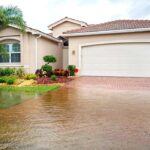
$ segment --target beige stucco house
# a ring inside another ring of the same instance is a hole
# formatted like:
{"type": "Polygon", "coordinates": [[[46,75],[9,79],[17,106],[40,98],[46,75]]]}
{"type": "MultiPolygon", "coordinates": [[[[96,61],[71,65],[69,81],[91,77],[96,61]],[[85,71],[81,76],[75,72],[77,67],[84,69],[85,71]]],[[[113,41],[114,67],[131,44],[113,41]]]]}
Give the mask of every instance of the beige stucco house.
{"type": "Polygon", "coordinates": [[[14,47],[15,54],[9,54],[12,55],[12,61],[10,58],[9,63],[1,63],[0,61],[0,66],[13,66],[17,67],[22,66],[29,72],[33,72],[43,64],[42,58],[44,55],[51,54],[55,55],[57,58],[57,62],[54,66],[54,68],[62,68],[66,69],[68,64],[76,65],[79,69],[79,75],[84,76],[111,76],[134,77],[150,77],[150,20],[122,20],[114,21],[92,25],[90,25],[82,21],[77,20],[70,18],[66,17],[48,26],[50,33],[46,34],[40,31],[31,28],[27,28],[26,33],[22,34],[16,27],[10,27],[0,32],[0,42],[9,43],[9,48],[13,49],[12,43],[15,43],[14,47]],[[18,49],[16,43],[20,43],[20,51],[15,50],[18,49]],[[16,59],[19,62],[12,62],[16,59]]]}
{"type": "Polygon", "coordinates": [[[23,67],[27,73],[33,73],[38,69],[44,64],[43,60],[43,56],[48,55],[55,55],[57,59],[57,62],[52,66],[55,68],[62,68],[62,41],[61,41],[54,37],[48,34],[46,34],[38,30],[37,30],[27,27],[25,33],[23,33],[15,26],[11,26],[7,28],[0,31],[0,43],[4,43],[9,53],[10,58],[6,59],[0,57],[0,67],[23,67]]]}
{"type": "Polygon", "coordinates": [[[62,54],[62,60],[63,58],[62,65],[64,69],[66,69],[69,63],[69,58],[68,43],[68,38],[65,38],[64,33],[64,32],[72,30],[79,29],[83,27],[87,27],[89,25],[85,22],[81,21],[67,17],[66,17],[62,18],[62,19],[55,22],[49,25],[48,28],[50,30],[50,34],[59,39],[63,41],[62,54]]]}
{"type": "Polygon", "coordinates": [[[79,74],[83,76],[111,76],[134,77],[150,77],[150,20],[119,20],[117,21],[113,21],[99,24],[95,25],[91,25],[70,31],[64,32],[64,37],[68,39],[68,64],[73,64],[77,66],[80,70],[79,74]]]}
{"type": "Polygon", "coordinates": [[[86,27],[89,25],[85,22],[77,20],[67,17],[66,17],[62,19],[53,23],[48,26],[48,29],[51,30],[52,35],[57,38],[61,36],[63,36],[63,32],[64,32],[76,29],[80,29],[82,27],[86,27]]]}

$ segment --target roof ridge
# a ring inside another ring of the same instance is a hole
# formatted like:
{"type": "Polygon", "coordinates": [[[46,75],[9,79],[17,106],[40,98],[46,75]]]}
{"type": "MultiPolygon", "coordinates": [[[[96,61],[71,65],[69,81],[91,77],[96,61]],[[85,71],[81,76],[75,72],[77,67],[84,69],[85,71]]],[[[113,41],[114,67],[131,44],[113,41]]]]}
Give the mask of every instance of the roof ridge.
{"type": "Polygon", "coordinates": [[[121,19],[119,20],[114,20],[101,23],[97,24],[90,25],[86,27],[82,27],[79,29],[70,30],[65,32],[64,33],[64,34],[71,33],[91,32],[102,31],[118,30],[130,29],[141,28],[150,28],[150,20],[138,19],[121,19]]]}
{"type": "Polygon", "coordinates": [[[58,23],[66,19],[68,19],[72,20],[76,22],[80,22],[80,24],[84,24],[88,25],[88,23],[87,23],[83,21],[82,21],[69,17],[67,17],[67,16],[63,18],[57,21],[56,21],[53,23],[49,25],[48,24],[48,28],[53,28],[51,27],[55,26],[55,23],[57,27],[57,23],[58,23]]]}

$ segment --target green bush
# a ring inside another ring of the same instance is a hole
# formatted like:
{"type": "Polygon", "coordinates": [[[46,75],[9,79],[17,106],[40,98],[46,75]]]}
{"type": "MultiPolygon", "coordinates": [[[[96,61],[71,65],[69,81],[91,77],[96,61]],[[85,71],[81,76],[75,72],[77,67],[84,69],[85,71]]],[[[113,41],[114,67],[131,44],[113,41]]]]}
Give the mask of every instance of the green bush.
{"type": "Polygon", "coordinates": [[[0,79],[0,83],[5,83],[6,81],[2,76],[0,79]]]}
{"type": "Polygon", "coordinates": [[[4,70],[3,68],[0,68],[0,76],[4,76],[5,75],[4,70]]]}
{"type": "Polygon", "coordinates": [[[52,70],[52,66],[51,66],[47,64],[46,64],[42,66],[42,70],[47,72],[51,72],[52,70]]]}
{"type": "Polygon", "coordinates": [[[9,85],[10,85],[14,84],[15,80],[13,79],[9,79],[5,82],[9,85]]]}
{"type": "Polygon", "coordinates": [[[15,74],[15,68],[0,68],[0,76],[10,76],[15,74]]]}
{"type": "Polygon", "coordinates": [[[11,85],[15,83],[16,79],[16,77],[12,76],[8,77],[5,77],[5,82],[9,85],[11,85]]]}
{"type": "Polygon", "coordinates": [[[76,66],[74,65],[68,65],[68,69],[70,74],[70,76],[74,76],[75,74],[75,70],[76,66]]]}
{"type": "Polygon", "coordinates": [[[25,72],[23,68],[18,68],[17,70],[16,68],[15,75],[16,75],[20,77],[23,77],[25,74],[25,72]]]}
{"type": "Polygon", "coordinates": [[[51,80],[56,81],[57,80],[57,76],[56,75],[52,75],[51,78],[51,80]]]}
{"type": "Polygon", "coordinates": [[[26,80],[31,80],[32,79],[34,80],[38,77],[34,74],[26,74],[25,77],[26,80]]]}
{"type": "Polygon", "coordinates": [[[7,76],[14,75],[15,71],[15,68],[5,68],[4,70],[5,76],[7,76]]]}
{"type": "Polygon", "coordinates": [[[0,76],[10,76],[15,75],[21,77],[25,75],[24,69],[22,68],[17,68],[19,69],[13,68],[0,68],[0,76]]]}
{"type": "Polygon", "coordinates": [[[43,57],[44,62],[48,63],[47,64],[51,63],[55,63],[56,61],[56,57],[52,55],[47,55],[43,57]]]}

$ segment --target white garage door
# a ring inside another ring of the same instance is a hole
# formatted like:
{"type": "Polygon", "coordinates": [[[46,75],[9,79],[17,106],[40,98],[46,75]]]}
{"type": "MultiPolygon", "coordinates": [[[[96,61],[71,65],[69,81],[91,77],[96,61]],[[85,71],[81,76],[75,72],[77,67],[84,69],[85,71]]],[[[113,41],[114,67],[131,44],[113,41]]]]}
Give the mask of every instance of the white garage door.
{"type": "Polygon", "coordinates": [[[90,76],[115,76],[136,77],[150,77],[150,44],[148,43],[130,43],[126,44],[117,44],[99,45],[82,47],[81,54],[81,75],[90,76]]]}

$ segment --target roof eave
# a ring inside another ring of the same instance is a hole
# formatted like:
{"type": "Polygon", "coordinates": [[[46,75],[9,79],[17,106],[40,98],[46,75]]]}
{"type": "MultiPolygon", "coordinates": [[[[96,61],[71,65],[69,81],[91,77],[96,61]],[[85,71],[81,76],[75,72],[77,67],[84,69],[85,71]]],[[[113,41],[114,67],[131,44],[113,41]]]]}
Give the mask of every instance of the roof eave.
{"type": "Polygon", "coordinates": [[[146,32],[150,31],[150,28],[140,28],[136,29],[132,29],[118,30],[104,31],[89,32],[77,33],[67,33],[65,34],[64,32],[63,36],[65,37],[69,37],[82,36],[98,35],[113,34],[130,33],[142,32],[146,32]]]}
{"type": "Polygon", "coordinates": [[[59,25],[60,24],[61,24],[66,21],[72,22],[76,24],[78,24],[82,26],[87,26],[89,25],[85,22],[76,20],[71,18],[66,17],[54,23],[49,25],[48,28],[48,29],[52,30],[54,27],[59,25]]]}
{"type": "MultiPolygon", "coordinates": [[[[61,41],[56,38],[46,34],[46,33],[41,32],[43,31],[39,31],[35,29],[29,28],[31,27],[26,27],[26,32],[31,33],[33,35],[37,35],[37,34],[42,36],[42,37],[46,38],[55,42],[61,43],[63,41],[61,41]]],[[[8,25],[11,27],[18,29],[20,29],[20,28],[14,25],[8,25]]]]}

